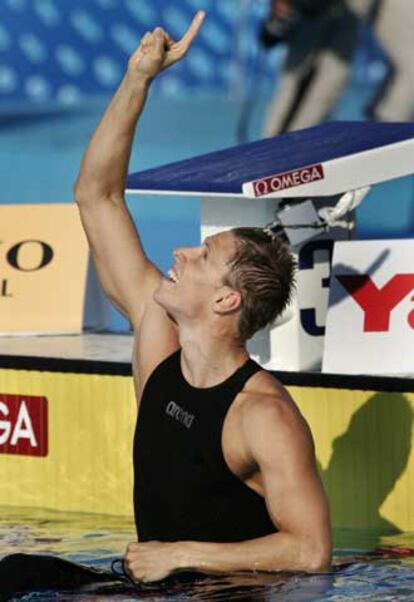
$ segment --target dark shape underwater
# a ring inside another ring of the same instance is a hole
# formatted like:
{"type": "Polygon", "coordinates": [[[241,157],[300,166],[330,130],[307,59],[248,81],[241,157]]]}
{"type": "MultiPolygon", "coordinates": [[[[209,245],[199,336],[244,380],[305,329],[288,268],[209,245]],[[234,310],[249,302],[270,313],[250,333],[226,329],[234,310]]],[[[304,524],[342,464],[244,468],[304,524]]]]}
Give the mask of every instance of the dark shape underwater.
{"type": "Polygon", "coordinates": [[[21,592],[34,591],[44,589],[73,589],[94,583],[113,582],[117,579],[113,574],[70,562],[64,559],[50,556],[19,554],[11,554],[0,561],[0,601],[6,601],[13,595],[21,592]]]}

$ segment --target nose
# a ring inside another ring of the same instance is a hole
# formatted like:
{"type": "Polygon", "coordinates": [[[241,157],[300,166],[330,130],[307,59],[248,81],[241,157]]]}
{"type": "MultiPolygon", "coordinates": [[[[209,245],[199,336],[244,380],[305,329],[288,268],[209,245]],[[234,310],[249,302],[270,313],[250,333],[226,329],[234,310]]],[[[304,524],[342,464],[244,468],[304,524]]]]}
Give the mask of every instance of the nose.
{"type": "Polygon", "coordinates": [[[179,247],[181,248],[176,248],[173,252],[173,256],[176,262],[179,262],[184,260],[185,258],[185,250],[187,250],[183,247],[179,247]]]}
{"type": "Polygon", "coordinates": [[[174,259],[178,262],[182,262],[196,257],[201,251],[201,247],[181,247],[173,250],[173,255],[174,259]]]}

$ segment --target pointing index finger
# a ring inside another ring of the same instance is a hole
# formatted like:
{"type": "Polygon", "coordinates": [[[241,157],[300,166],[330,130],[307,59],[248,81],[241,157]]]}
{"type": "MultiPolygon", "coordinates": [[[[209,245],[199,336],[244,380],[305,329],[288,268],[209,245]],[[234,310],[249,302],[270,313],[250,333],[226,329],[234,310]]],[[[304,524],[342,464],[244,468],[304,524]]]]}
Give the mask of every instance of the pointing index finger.
{"type": "Polygon", "coordinates": [[[198,11],[193,19],[193,20],[187,31],[184,35],[180,41],[180,45],[183,45],[187,49],[189,48],[197,35],[201,27],[206,15],[204,11],[198,11]]]}

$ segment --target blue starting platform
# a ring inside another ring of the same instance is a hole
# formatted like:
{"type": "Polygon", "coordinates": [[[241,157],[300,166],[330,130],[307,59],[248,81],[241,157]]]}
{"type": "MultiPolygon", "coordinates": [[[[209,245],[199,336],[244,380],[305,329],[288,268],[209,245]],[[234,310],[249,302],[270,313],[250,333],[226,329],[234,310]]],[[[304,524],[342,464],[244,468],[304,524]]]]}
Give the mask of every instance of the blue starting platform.
{"type": "Polygon", "coordinates": [[[132,174],[128,179],[127,190],[131,193],[184,194],[213,197],[221,196],[256,198],[264,196],[276,198],[298,196],[329,196],[411,174],[414,170],[414,123],[345,122],[337,121],[226,149],[132,174]]]}

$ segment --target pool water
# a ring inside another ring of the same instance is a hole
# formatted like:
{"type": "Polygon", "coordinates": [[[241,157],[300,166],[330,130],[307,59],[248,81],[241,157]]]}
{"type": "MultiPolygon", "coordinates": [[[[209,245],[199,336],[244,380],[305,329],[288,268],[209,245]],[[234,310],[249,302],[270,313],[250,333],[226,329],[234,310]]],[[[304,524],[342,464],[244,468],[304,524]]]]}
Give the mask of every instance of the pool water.
{"type": "MultiPolygon", "coordinates": [[[[247,573],[206,578],[195,581],[171,580],[167,583],[143,586],[137,589],[126,583],[116,582],[84,587],[75,591],[51,591],[33,592],[17,595],[8,600],[33,601],[54,601],[77,600],[90,602],[100,600],[149,600],[153,602],[180,602],[188,600],[219,602],[226,600],[260,602],[284,601],[288,602],[366,600],[373,602],[405,600],[414,602],[414,556],[370,556],[369,552],[377,545],[414,547],[414,534],[402,534],[382,537],[377,532],[335,531],[335,570],[329,575],[319,575],[247,573]]],[[[109,570],[113,560],[123,555],[127,543],[134,539],[134,525],[132,519],[128,518],[86,514],[64,513],[46,510],[3,507],[0,511],[0,557],[19,552],[34,554],[51,554],[97,568],[109,570]]]]}

